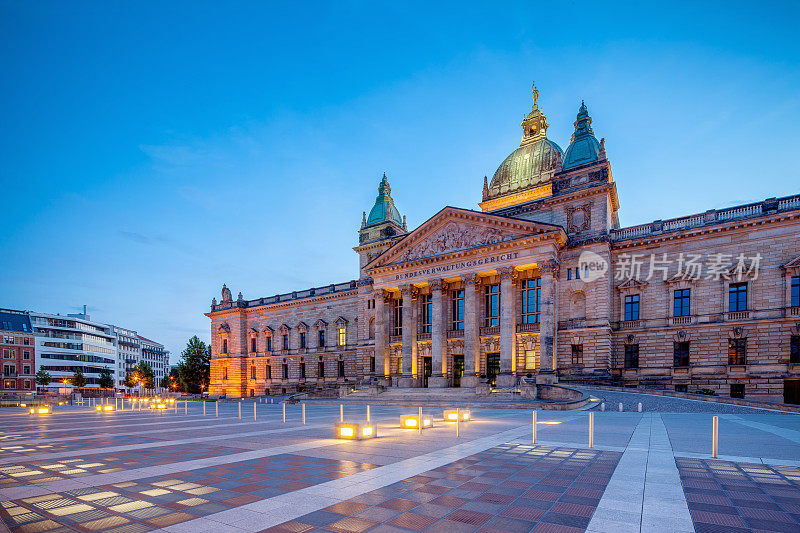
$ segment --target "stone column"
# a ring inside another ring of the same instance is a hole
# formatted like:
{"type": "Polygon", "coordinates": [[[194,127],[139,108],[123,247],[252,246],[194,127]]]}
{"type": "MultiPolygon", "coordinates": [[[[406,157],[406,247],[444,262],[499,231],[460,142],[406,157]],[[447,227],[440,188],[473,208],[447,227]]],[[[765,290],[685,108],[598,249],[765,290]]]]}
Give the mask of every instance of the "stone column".
{"type": "Polygon", "coordinates": [[[479,311],[477,290],[480,285],[480,280],[477,274],[466,274],[461,276],[464,286],[465,297],[464,302],[464,357],[465,365],[464,374],[461,380],[461,387],[475,387],[478,383],[478,375],[479,371],[478,367],[479,343],[479,325],[478,321],[479,311]]]}
{"type": "Polygon", "coordinates": [[[428,386],[434,388],[446,387],[448,383],[446,375],[445,348],[445,318],[443,310],[443,292],[446,288],[446,283],[442,280],[433,280],[429,283],[432,293],[432,332],[431,336],[432,346],[431,352],[432,356],[432,375],[428,381],[428,386]]]}
{"type": "Polygon", "coordinates": [[[555,373],[556,367],[556,326],[557,322],[556,311],[555,278],[558,271],[558,263],[553,259],[538,262],[541,279],[540,304],[540,362],[541,366],[536,379],[537,383],[552,384],[558,381],[555,373]]]}
{"type": "Polygon", "coordinates": [[[497,270],[501,281],[500,294],[500,374],[497,378],[497,387],[511,387],[516,385],[516,377],[513,373],[515,365],[514,359],[516,355],[516,295],[514,291],[514,280],[516,273],[514,267],[504,267],[497,270]]]}
{"type": "Polygon", "coordinates": [[[416,328],[414,312],[414,302],[417,290],[411,284],[400,286],[400,291],[403,299],[402,312],[402,376],[398,380],[398,387],[412,387],[416,385],[412,372],[416,355],[416,328]]]}
{"type": "Polygon", "coordinates": [[[376,377],[381,380],[389,377],[389,367],[390,359],[388,355],[386,329],[386,319],[385,292],[383,289],[374,291],[375,308],[374,351],[375,359],[376,377]]]}

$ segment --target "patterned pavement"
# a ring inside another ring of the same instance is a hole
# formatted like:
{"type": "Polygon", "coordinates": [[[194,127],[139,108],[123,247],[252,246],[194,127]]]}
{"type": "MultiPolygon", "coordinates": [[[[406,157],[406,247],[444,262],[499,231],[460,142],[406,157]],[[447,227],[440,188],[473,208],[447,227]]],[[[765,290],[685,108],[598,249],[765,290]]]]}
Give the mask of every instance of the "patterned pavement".
{"type": "Polygon", "coordinates": [[[327,531],[347,533],[408,530],[452,533],[472,531],[501,532],[559,532],[568,533],[584,531],[622,454],[614,452],[541,446],[506,445],[499,446],[337,504],[266,530],[277,533],[293,533],[311,531],[327,531]]]}
{"type": "Polygon", "coordinates": [[[797,533],[800,529],[800,468],[787,466],[770,466],[762,464],[736,463],[730,461],[675,458],[696,532],[700,533],[725,531],[733,533],[753,531],[766,532],[790,532],[797,533]]]}
{"type": "Polygon", "coordinates": [[[91,531],[139,532],[157,529],[227,510],[256,501],[343,477],[377,466],[368,464],[288,454],[284,454],[253,460],[226,464],[163,476],[157,476],[90,488],[84,488],[1,503],[0,516],[13,532],[91,531]]]}

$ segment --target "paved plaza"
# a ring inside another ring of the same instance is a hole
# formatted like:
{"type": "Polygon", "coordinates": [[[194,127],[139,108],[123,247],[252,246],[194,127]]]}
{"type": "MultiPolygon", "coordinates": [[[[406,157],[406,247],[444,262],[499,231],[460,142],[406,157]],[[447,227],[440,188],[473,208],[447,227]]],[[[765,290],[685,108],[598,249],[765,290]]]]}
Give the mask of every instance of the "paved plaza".
{"type": "MultiPolygon", "coordinates": [[[[532,411],[505,409],[472,410],[473,420],[458,426],[441,421],[442,409],[425,409],[434,419],[434,427],[422,432],[400,428],[399,415],[417,413],[416,407],[371,407],[371,417],[378,425],[379,439],[348,441],[332,439],[339,406],[307,404],[304,425],[300,405],[286,405],[286,422],[282,423],[282,405],[248,402],[234,402],[215,404],[188,403],[175,412],[123,411],[101,414],[87,408],[63,406],[50,416],[31,416],[14,407],[0,411],[0,519],[12,532],[91,531],[139,532],[268,531],[286,532],[437,531],[557,532],[602,531],[800,531],[800,415],[646,395],[592,391],[606,399],[605,411],[538,412],[537,443],[532,445],[532,411]],[[711,459],[711,429],[714,410],[719,413],[719,457],[711,459]],[[594,413],[594,446],[589,445],[589,412],[594,413]],[[635,411],[642,400],[643,413],[635,411]]],[[[345,406],[345,420],[364,420],[366,407],[345,406]]]]}

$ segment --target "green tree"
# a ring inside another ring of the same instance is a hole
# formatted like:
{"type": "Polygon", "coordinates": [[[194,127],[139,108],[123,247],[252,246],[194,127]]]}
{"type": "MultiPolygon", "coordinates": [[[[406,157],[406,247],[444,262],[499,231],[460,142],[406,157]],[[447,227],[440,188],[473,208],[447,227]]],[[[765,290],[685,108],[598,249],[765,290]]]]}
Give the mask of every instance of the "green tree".
{"type": "Polygon", "coordinates": [[[35,376],[35,380],[38,385],[44,387],[45,387],[51,383],[52,379],[51,375],[43,368],[40,368],[37,372],[35,376]]]}
{"type": "Polygon", "coordinates": [[[196,336],[192,336],[187,343],[186,347],[181,354],[181,359],[177,367],[177,374],[182,387],[186,392],[197,393],[207,389],[210,379],[210,369],[211,347],[207,345],[196,336]]]}
{"type": "Polygon", "coordinates": [[[102,368],[99,373],[99,377],[98,381],[99,387],[104,388],[112,388],[114,385],[114,379],[109,368],[102,368]]]}
{"type": "Polygon", "coordinates": [[[155,376],[151,366],[147,363],[141,360],[134,369],[134,372],[140,383],[145,389],[151,389],[155,388],[155,376]]]}
{"type": "Polygon", "coordinates": [[[71,384],[76,388],[82,388],[86,386],[87,380],[79,366],[75,371],[71,380],[71,384]]]}
{"type": "Polygon", "coordinates": [[[171,389],[172,382],[169,375],[166,375],[162,377],[159,386],[162,388],[169,390],[171,389]]]}
{"type": "Polygon", "coordinates": [[[137,386],[138,384],[136,380],[136,376],[134,372],[130,371],[126,376],[123,382],[124,385],[129,388],[133,388],[137,386]]]}

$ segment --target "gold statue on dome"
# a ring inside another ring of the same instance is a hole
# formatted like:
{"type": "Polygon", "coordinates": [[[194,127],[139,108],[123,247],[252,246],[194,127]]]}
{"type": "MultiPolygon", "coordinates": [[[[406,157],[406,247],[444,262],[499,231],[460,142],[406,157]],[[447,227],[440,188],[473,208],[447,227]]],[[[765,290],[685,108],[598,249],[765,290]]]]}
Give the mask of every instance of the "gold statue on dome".
{"type": "Polygon", "coordinates": [[[538,101],[539,93],[538,89],[536,89],[535,84],[535,82],[533,82],[531,87],[533,100],[534,102],[534,109],[537,105],[538,101]]]}

